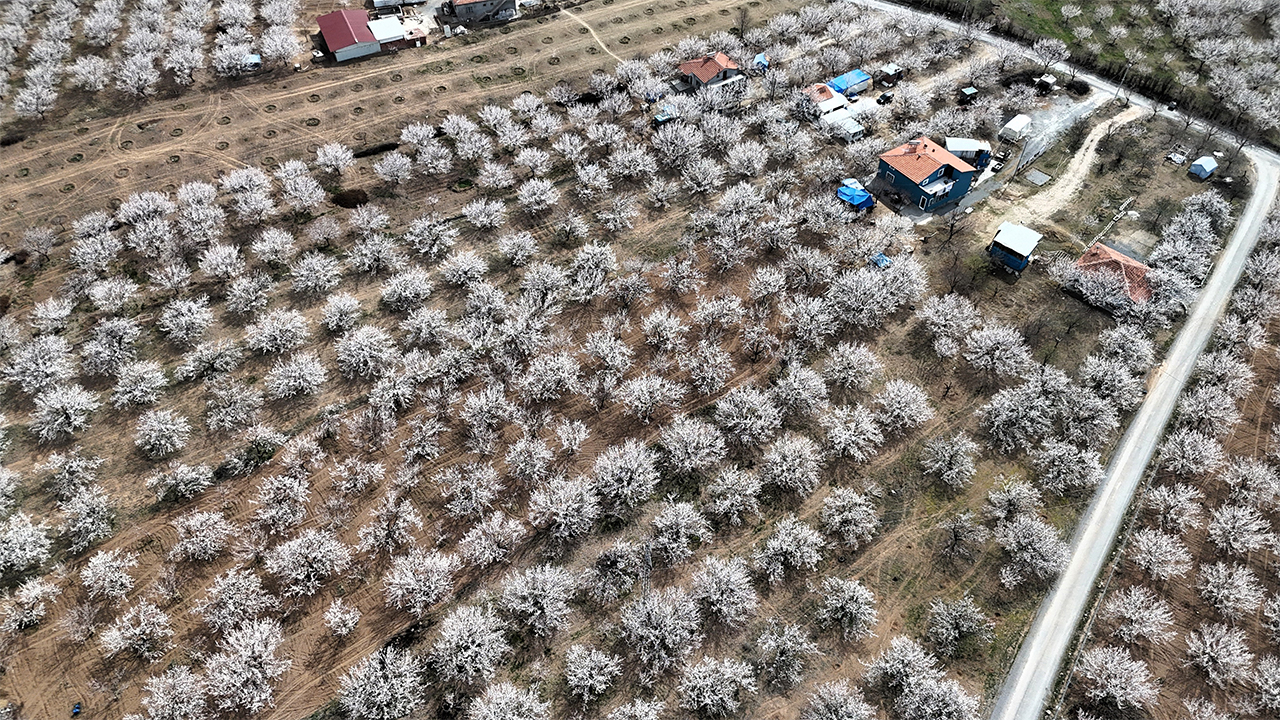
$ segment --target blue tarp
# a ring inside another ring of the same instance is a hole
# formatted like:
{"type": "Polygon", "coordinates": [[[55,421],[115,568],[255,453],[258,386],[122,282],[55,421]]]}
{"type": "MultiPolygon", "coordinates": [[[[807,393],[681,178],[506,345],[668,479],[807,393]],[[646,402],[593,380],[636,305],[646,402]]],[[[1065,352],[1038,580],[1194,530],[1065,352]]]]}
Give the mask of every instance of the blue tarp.
{"type": "Polygon", "coordinates": [[[758,53],[753,60],[753,64],[760,69],[767,69],[769,66],[769,57],[764,53],[758,53]]]}
{"type": "Polygon", "coordinates": [[[866,209],[872,207],[875,201],[871,194],[861,187],[851,187],[841,186],[837,192],[838,198],[850,204],[859,209],[866,209]]]}
{"type": "Polygon", "coordinates": [[[843,94],[855,87],[871,80],[871,76],[867,73],[860,69],[855,69],[833,79],[825,83],[835,91],[843,94]]]}

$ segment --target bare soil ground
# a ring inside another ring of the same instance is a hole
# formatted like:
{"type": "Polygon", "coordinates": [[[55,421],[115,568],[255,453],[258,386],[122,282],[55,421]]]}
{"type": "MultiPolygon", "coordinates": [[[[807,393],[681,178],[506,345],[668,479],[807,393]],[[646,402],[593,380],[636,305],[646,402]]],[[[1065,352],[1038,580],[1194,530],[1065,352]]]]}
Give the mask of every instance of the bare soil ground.
{"type": "MultiPolygon", "coordinates": [[[[91,103],[33,130],[24,142],[0,149],[0,242],[47,220],[60,224],[141,190],[172,190],[189,179],[207,179],[220,170],[306,156],[320,143],[338,139],[360,149],[395,140],[400,126],[421,119],[429,121],[566,79],[579,80],[618,57],[651,52],[688,32],[707,32],[736,25],[740,6],[753,22],[801,4],[790,0],[769,2],[594,0],[565,15],[529,20],[426,48],[298,74],[282,73],[235,86],[219,84],[133,108],[99,107],[91,103]]],[[[837,465],[826,473],[827,485],[878,488],[885,523],[875,541],[854,553],[831,547],[819,572],[859,578],[876,592],[881,618],[874,637],[856,645],[819,635],[822,654],[806,677],[809,683],[861,675],[861,666],[900,632],[920,637],[926,626],[928,599],[970,592],[998,621],[995,645],[949,663],[966,688],[981,695],[997,687],[1038,600],[1038,592],[1007,593],[993,580],[1000,552],[993,546],[973,565],[940,562],[935,554],[934,526],[960,509],[977,509],[1001,476],[1026,472],[1016,462],[984,458],[973,488],[959,494],[944,492],[921,477],[915,459],[925,439],[962,430],[977,434],[973,412],[995,388],[980,386],[964,363],[936,358],[919,324],[906,311],[866,338],[894,376],[923,384],[935,404],[938,418],[903,442],[892,444],[868,467],[837,465]]],[[[171,663],[196,663],[214,649],[203,627],[189,611],[213,576],[234,564],[225,558],[212,564],[176,566],[178,598],[163,604],[175,622],[175,649],[154,665],[104,662],[97,648],[71,645],[52,622],[12,642],[0,698],[17,702],[26,717],[57,717],[81,700],[94,717],[117,718],[138,708],[143,680],[171,663]]],[[[436,615],[420,625],[384,605],[380,579],[386,560],[363,561],[343,582],[289,608],[284,651],[295,663],[276,689],[276,705],[261,717],[297,719],[317,711],[334,698],[342,672],[393,637],[412,644],[427,635],[436,615]],[[333,597],[342,597],[364,613],[356,632],[342,642],[329,638],[319,617],[333,597]]],[[[1072,371],[1111,319],[1066,298],[1036,269],[1017,279],[992,269],[980,252],[988,237],[966,232],[949,243],[937,237],[914,248],[933,274],[933,292],[964,290],[989,317],[1020,326],[1038,358],[1072,371]]],[[[126,449],[133,418],[104,409],[79,444],[112,460],[102,471],[113,499],[121,505],[120,532],[103,547],[133,549],[142,555],[137,585],[144,588],[166,572],[164,548],[173,543],[172,518],[194,509],[221,509],[236,523],[249,519],[259,477],[234,479],[181,508],[154,502],[142,484],[153,465],[126,449]]],[[[550,645],[517,647],[512,679],[557,685],[562,646],[600,631],[610,613],[579,606],[573,626],[550,645]]],[[[392,193],[378,189],[363,162],[364,174],[347,177],[343,185],[368,188],[398,224],[422,213],[426,195],[440,195],[442,212],[450,213],[475,196],[416,181],[392,193]]],[[[647,213],[620,242],[634,257],[659,258],[670,251],[675,227],[696,204],[688,201],[666,214],[647,213]]],[[[307,406],[267,406],[263,421],[286,430],[310,426],[324,405],[361,397],[368,385],[330,381],[326,394],[307,406]]],[[[588,417],[611,435],[594,437],[580,457],[590,458],[617,436],[652,440],[660,425],[643,426],[614,407],[598,414],[584,403],[564,412],[588,417]]],[[[817,610],[817,597],[802,579],[766,592],[759,616],[810,622],[817,610]]],[[[40,274],[0,275],[20,308],[51,294],[67,272],[57,262],[40,274]]],[[[425,481],[412,497],[424,511],[425,537],[455,538],[462,528],[439,510],[440,500],[425,481]]],[[[805,698],[803,688],[786,695],[760,694],[751,717],[794,718],[805,698]]],[[[720,532],[707,550],[744,552],[767,534],[767,522],[720,532]]],[[[232,441],[198,431],[182,460],[217,463],[232,441]]],[[[202,415],[203,391],[190,384],[170,390],[166,403],[195,419],[202,415]]],[[[1084,499],[1070,497],[1052,502],[1046,513],[1063,532],[1072,525],[1084,499]]],[[[826,493],[821,490],[802,503],[772,497],[770,513],[786,509],[812,521],[826,493]]],[[[703,650],[715,654],[738,653],[753,633],[709,637],[703,650]]],[[[457,596],[496,586],[500,571],[461,577],[457,596]]],[[[23,438],[12,453],[25,476],[44,455],[23,438]]],[[[740,374],[729,383],[767,376],[772,366],[753,366],[731,345],[740,374]]],[[[349,277],[340,288],[374,304],[378,285],[349,277]]],[[[563,319],[577,341],[592,318],[586,309],[563,319]]],[[[350,542],[373,501],[357,506],[341,535],[350,542]]],[[[492,244],[484,234],[468,230],[461,243],[493,256],[492,244]]],[[[600,547],[587,545],[564,560],[571,569],[581,569],[600,547]]],[[[454,444],[424,474],[465,457],[464,448],[454,444]]],[[[526,565],[542,558],[545,547],[533,542],[512,564],[526,565]]],[[[271,360],[256,357],[244,367],[250,378],[265,375],[271,360]]],[[[599,544],[639,534],[642,522],[596,539],[599,544]]],[[[683,580],[688,567],[655,575],[656,587],[683,580]]],[[[342,5],[325,0],[306,4],[305,18],[342,5]]],[[[563,259],[573,249],[544,243],[546,260],[563,259]]],[[[48,513],[48,495],[24,498],[25,507],[48,513]]],[[[744,270],[721,280],[741,292],[750,274],[744,270]]],[[[708,408],[712,399],[690,399],[681,410],[695,414],[708,408]]],[[[51,615],[55,619],[80,597],[68,591],[51,615]]],[[[525,501],[523,494],[511,496],[506,509],[519,516],[525,501]]],[[[142,356],[172,356],[172,347],[143,347],[142,356]]],[[[586,471],[590,461],[574,460],[562,468],[567,473],[586,471]]],[[[697,488],[663,487],[657,495],[696,493],[697,488]]],[[[289,301],[314,320],[319,305],[289,301]]],[[[662,295],[658,300],[689,310],[689,302],[662,295]]],[[[211,328],[210,336],[241,332],[241,327],[211,328]]],[[[516,273],[495,273],[495,282],[515,283],[516,273]]],[[[147,307],[140,319],[153,320],[160,308],[147,307]]],[[[315,481],[318,496],[327,488],[323,473],[315,481]]],[[[658,687],[658,696],[672,696],[670,685],[658,687]]]]}
{"type": "MultiPolygon", "coordinates": [[[[1153,582],[1130,562],[1121,560],[1108,586],[1110,594],[1133,585],[1146,585],[1173,607],[1176,638],[1158,646],[1146,641],[1129,646],[1133,656],[1147,662],[1154,678],[1158,678],[1159,698],[1148,714],[1156,720],[1173,720],[1186,716],[1182,701],[1200,698],[1210,699],[1223,713],[1233,707],[1233,701],[1248,692],[1241,687],[1214,688],[1198,668],[1186,666],[1186,634],[1199,629],[1203,623],[1224,621],[1200,596],[1195,586],[1198,569],[1220,560],[1249,566],[1266,589],[1266,598],[1272,597],[1280,588],[1273,570],[1274,555],[1264,551],[1245,558],[1230,558],[1217,552],[1204,526],[1184,532],[1182,539],[1190,550],[1195,565],[1187,575],[1159,583],[1153,582]]],[[[1272,390],[1280,379],[1280,362],[1272,344],[1253,353],[1250,364],[1255,374],[1255,389],[1240,405],[1241,418],[1223,443],[1228,456],[1267,458],[1270,429],[1280,418],[1280,412],[1270,398],[1272,390]]],[[[1150,488],[1164,483],[1189,482],[1203,493],[1206,521],[1209,512],[1229,501],[1230,487],[1213,476],[1196,481],[1179,480],[1166,473],[1158,473],[1150,482],[1150,488]]],[[[1261,611],[1255,611],[1230,624],[1245,631],[1256,659],[1277,652],[1262,624],[1261,611]]],[[[1094,626],[1088,644],[1122,644],[1110,637],[1111,625],[1099,619],[1094,626]]],[[[1272,509],[1260,509],[1274,527],[1280,516],[1272,509]]],[[[1280,327],[1273,323],[1268,329],[1269,338],[1274,339],[1280,327]]],[[[1142,528],[1144,518],[1140,516],[1134,528],[1142,528]]],[[[1099,606],[1109,598],[1109,593],[1101,598],[1099,606]]]]}
{"type": "MultiPolygon", "coordinates": [[[[1064,169],[1047,188],[1004,210],[997,220],[1020,224],[1028,224],[1040,218],[1049,217],[1066,207],[1079,191],[1090,174],[1101,139],[1144,114],[1142,108],[1134,106],[1094,126],[1089,132],[1083,144],[1064,169]]],[[[996,226],[988,225],[987,233],[992,236],[996,226]]]]}
{"type": "MultiPolygon", "coordinates": [[[[525,90],[540,92],[564,79],[577,80],[580,87],[592,70],[611,68],[615,58],[649,54],[691,33],[704,34],[737,26],[741,10],[752,23],[805,4],[796,0],[674,0],[654,3],[643,0],[593,0],[564,13],[522,21],[450,40],[433,33],[431,46],[293,73],[291,68],[235,82],[207,78],[188,89],[172,87],[147,102],[131,106],[118,101],[118,93],[88,94],[70,90],[47,120],[15,125],[6,132],[26,139],[0,149],[0,242],[11,244],[23,229],[42,223],[64,224],[75,218],[74,208],[100,207],[140,190],[172,190],[191,177],[210,177],[221,171],[310,155],[320,143],[340,140],[357,150],[397,139],[399,128],[414,121],[438,122],[442,115],[476,108],[491,96],[509,97],[525,90]]],[[[299,17],[308,32],[315,32],[314,17],[346,4],[335,0],[304,1],[299,17]]]]}

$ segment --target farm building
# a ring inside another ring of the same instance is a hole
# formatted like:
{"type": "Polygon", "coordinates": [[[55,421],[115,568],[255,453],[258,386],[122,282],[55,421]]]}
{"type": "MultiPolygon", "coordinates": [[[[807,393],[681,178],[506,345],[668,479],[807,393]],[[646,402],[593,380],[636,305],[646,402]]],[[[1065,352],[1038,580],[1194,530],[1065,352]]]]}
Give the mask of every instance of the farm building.
{"type": "Polygon", "coordinates": [[[976,171],[974,167],[937,144],[925,138],[918,138],[880,155],[877,179],[907,197],[912,204],[923,210],[933,210],[959,199],[969,192],[976,171]]]}
{"type": "Polygon", "coordinates": [[[945,149],[978,169],[985,168],[990,161],[991,153],[991,146],[989,142],[968,138],[961,138],[945,137],[945,149]]]}
{"type": "Polygon", "coordinates": [[[827,84],[836,92],[846,95],[859,93],[870,87],[872,83],[871,75],[860,69],[854,69],[831,80],[827,84]]]}
{"type": "Polygon", "coordinates": [[[1094,244],[1076,261],[1076,269],[1087,272],[1110,272],[1118,274],[1124,279],[1127,295],[1135,303],[1147,302],[1152,296],[1152,289],[1147,276],[1149,269],[1145,264],[1099,242],[1094,244]]]}
{"type": "Polygon", "coordinates": [[[377,53],[380,49],[380,44],[368,26],[369,20],[367,11],[357,9],[345,9],[326,14],[316,19],[325,45],[338,62],[342,62],[377,53]]]}
{"type": "Polygon", "coordinates": [[[721,84],[739,75],[740,71],[738,64],[721,51],[681,63],[678,67],[678,71],[694,89],[721,84]]]}
{"type": "Polygon", "coordinates": [[[848,105],[847,99],[827,85],[822,83],[816,83],[804,89],[804,93],[814,105],[819,115],[825,115],[848,105]]]}
{"type": "Polygon", "coordinates": [[[448,0],[440,7],[444,13],[453,17],[456,21],[464,23],[491,22],[511,20],[518,16],[518,10],[516,0],[448,0]]]}
{"type": "Polygon", "coordinates": [[[842,107],[819,117],[819,124],[832,134],[848,142],[854,141],[862,138],[865,132],[864,126],[856,120],[848,107],[842,107]]]}
{"type": "Polygon", "coordinates": [[[1206,180],[1215,172],[1218,167],[1218,162],[1212,155],[1207,155],[1199,158],[1190,166],[1188,172],[1201,180],[1206,180]]]}
{"type": "Polygon", "coordinates": [[[399,18],[391,16],[368,21],[368,27],[381,47],[398,43],[404,39],[405,35],[404,27],[399,18]]]}
{"type": "Polygon", "coordinates": [[[906,73],[905,69],[895,63],[890,62],[880,68],[879,72],[880,76],[880,82],[887,87],[891,87],[901,81],[906,73]]]}
{"type": "Polygon", "coordinates": [[[990,257],[1011,270],[1020,271],[1026,268],[1032,255],[1043,235],[1024,226],[1002,221],[988,249],[990,257]]]}

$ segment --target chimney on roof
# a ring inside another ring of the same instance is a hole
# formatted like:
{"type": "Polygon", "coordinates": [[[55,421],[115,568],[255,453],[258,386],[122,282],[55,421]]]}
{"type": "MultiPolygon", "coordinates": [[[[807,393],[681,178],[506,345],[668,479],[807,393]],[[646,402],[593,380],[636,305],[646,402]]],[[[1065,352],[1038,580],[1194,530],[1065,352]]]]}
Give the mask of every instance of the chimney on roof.
{"type": "Polygon", "coordinates": [[[918,152],[922,141],[918,140],[912,140],[907,143],[908,148],[908,152],[913,153],[918,152]]]}

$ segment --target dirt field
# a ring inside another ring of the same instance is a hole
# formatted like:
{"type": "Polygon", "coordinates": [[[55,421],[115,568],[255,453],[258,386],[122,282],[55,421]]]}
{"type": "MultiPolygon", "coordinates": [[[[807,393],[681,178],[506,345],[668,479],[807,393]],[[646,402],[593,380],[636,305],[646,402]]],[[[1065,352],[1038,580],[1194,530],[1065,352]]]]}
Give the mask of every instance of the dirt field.
{"type": "MultiPolygon", "coordinates": [[[[1133,657],[1146,661],[1154,678],[1158,678],[1159,698],[1148,715],[1157,720],[1175,720],[1186,716],[1182,701],[1202,697],[1215,703],[1219,711],[1227,712],[1236,700],[1249,692],[1236,684],[1220,690],[1207,683],[1203,671],[1186,665],[1186,634],[1200,628],[1205,622],[1222,622],[1218,613],[1205,603],[1195,587],[1198,570],[1219,561],[1250,566],[1266,590],[1266,599],[1274,596],[1278,589],[1269,553],[1262,551],[1247,558],[1231,557],[1217,551],[1203,526],[1188,530],[1181,536],[1191,553],[1193,567],[1186,575],[1161,582],[1151,580],[1131,562],[1121,561],[1109,583],[1109,593],[1098,601],[1103,604],[1113,593],[1133,585],[1145,585],[1173,607],[1175,638],[1158,645],[1145,640],[1128,646],[1133,657]]],[[[1226,455],[1268,459],[1270,430],[1280,416],[1270,396],[1280,376],[1280,362],[1271,344],[1254,353],[1249,363],[1255,374],[1254,391],[1239,404],[1241,419],[1224,440],[1226,455]]],[[[1179,479],[1164,471],[1152,478],[1150,487],[1182,481],[1195,487],[1204,494],[1205,521],[1212,510],[1229,502],[1230,487],[1213,476],[1197,480],[1179,479]]],[[[1256,659],[1275,654],[1275,646],[1267,640],[1269,633],[1263,628],[1261,611],[1254,611],[1229,625],[1244,630],[1256,659]]],[[[1125,645],[1109,636],[1113,624],[1097,619],[1089,644],[1125,645]]],[[[1279,328],[1273,322],[1267,331],[1272,340],[1279,328]]],[[[1274,508],[1262,512],[1274,524],[1274,508]]],[[[1147,516],[1140,516],[1134,528],[1142,528],[1147,516]]]]}
{"type": "MultiPolygon", "coordinates": [[[[654,3],[643,0],[593,0],[566,12],[448,40],[434,33],[432,46],[294,73],[289,69],[231,83],[210,77],[179,93],[174,89],[133,107],[111,92],[94,95],[69,90],[47,122],[15,123],[6,133],[26,138],[0,150],[0,243],[10,244],[27,227],[48,223],[63,225],[75,217],[74,209],[107,205],[140,190],[173,190],[185,180],[248,165],[269,165],[292,158],[308,158],[323,141],[343,141],[355,150],[397,140],[399,128],[417,119],[436,123],[444,114],[478,108],[491,95],[507,97],[527,89],[537,93],[564,79],[577,80],[580,88],[592,70],[611,68],[615,61],[608,53],[627,58],[668,46],[688,33],[707,33],[737,26],[743,9],[750,24],[804,4],[796,0],[677,0],[654,3]]],[[[298,16],[313,33],[315,16],[347,6],[339,0],[307,0],[298,16]]]]}

